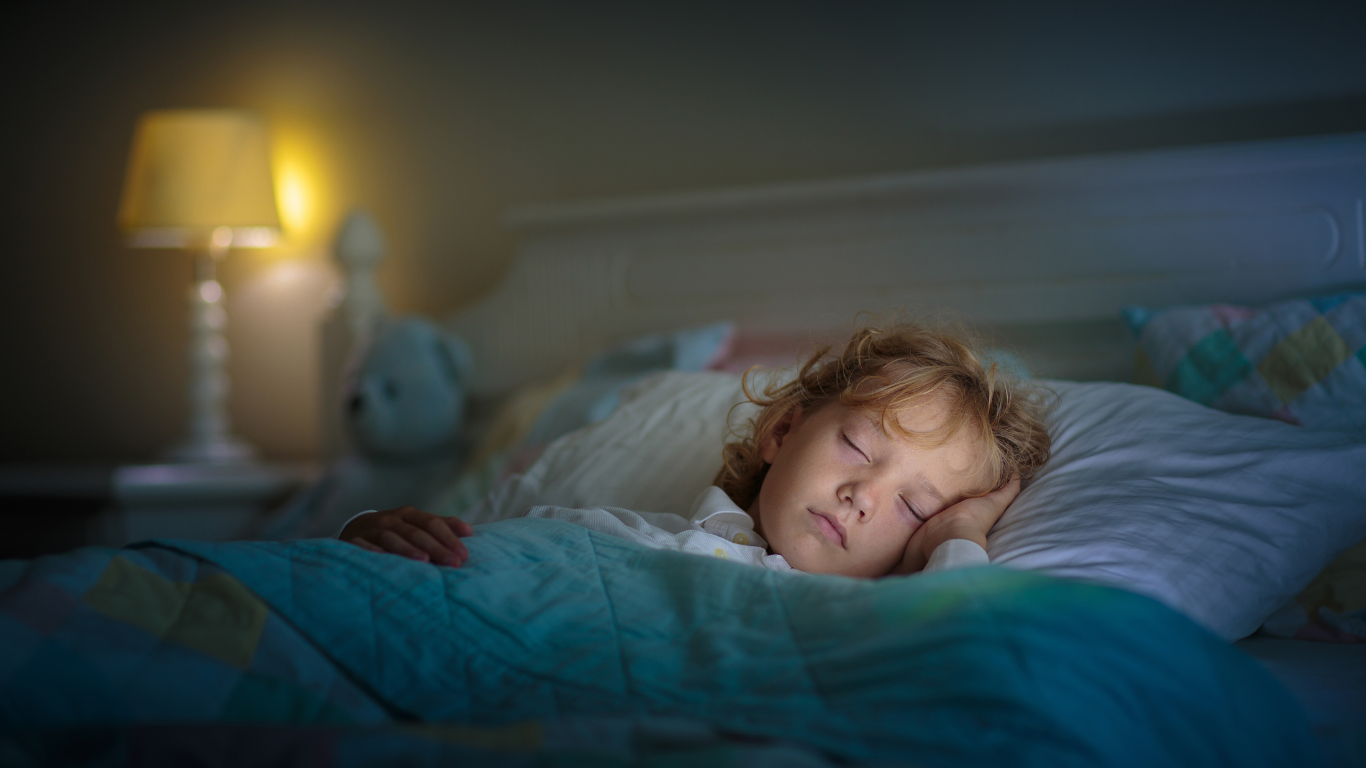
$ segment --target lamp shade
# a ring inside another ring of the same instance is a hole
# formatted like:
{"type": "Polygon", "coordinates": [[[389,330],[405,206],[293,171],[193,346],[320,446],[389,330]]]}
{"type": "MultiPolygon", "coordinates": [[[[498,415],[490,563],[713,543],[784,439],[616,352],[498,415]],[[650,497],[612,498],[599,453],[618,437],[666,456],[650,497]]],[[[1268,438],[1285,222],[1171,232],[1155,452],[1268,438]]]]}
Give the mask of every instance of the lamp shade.
{"type": "Polygon", "coordinates": [[[272,179],[266,123],[256,114],[241,110],[206,109],[202,110],[162,110],[145,113],[137,124],[118,214],[118,224],[129,236],[131,245],[151,247],[184,247],[208,242],[212,232],[221,227],[231,227],[233,247],[264,247],[274,244],[280,225],[272,179]]]}

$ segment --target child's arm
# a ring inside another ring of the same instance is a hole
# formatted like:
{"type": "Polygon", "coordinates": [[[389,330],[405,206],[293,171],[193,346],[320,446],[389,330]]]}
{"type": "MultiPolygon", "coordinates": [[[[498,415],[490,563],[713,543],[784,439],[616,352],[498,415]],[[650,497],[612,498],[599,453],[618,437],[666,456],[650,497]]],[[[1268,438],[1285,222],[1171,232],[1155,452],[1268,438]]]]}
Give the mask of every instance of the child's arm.
{"type": "Polygon", "coordinates": [[[462,565],[468,557],[468,551],[459,538],[473,535],[472,525],[458,518],[443,517],[407,506],[399,508],[365,514],[352,519],[338,535],[339,539],[371,551],[395,553],[416,560],[454,567],[462,565]]]}
{"type": "Polygon", "coordinates": [[[892,570],[892,575],[902,575],[921,571],[929,561],[930,557],[939,546],[952,539],[964,539],[975,543],[985,551],[987,534],[1020,491],[1020,478],[1015,477],[1003,487],[983,496],[966,499],[929,518],[910,538],[901,562],[892,570]]]}

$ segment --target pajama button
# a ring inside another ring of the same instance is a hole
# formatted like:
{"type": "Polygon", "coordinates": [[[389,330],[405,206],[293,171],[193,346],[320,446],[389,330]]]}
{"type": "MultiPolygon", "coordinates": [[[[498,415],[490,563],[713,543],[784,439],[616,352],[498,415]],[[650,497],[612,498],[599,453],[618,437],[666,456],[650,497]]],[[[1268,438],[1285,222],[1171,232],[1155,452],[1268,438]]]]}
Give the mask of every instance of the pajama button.
{"type": "Polygon", "coordinates": [[[726,558],[726,554],[724,550],[720,548],[718,548],[714,551],[714,555],[719,558],[726,558]]]}
{"type": "Polygon", "coordinates": [[[748,537],[743,533],[737,533],[733,538],[733,542],[742,545],[747,545],[749,541],[748,537]]]}

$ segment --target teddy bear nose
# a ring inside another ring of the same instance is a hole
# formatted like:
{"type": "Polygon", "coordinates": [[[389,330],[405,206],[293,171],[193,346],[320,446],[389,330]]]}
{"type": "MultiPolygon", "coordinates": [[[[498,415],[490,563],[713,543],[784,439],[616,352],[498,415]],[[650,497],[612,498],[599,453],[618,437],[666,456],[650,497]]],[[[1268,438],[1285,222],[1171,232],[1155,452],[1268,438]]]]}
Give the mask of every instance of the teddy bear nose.
{"type": "Polygon", "coordinates": [[[354,416],[364,409],[364,398],[361,394],[356,394],[349,401],[349,410],[354,416]]]}

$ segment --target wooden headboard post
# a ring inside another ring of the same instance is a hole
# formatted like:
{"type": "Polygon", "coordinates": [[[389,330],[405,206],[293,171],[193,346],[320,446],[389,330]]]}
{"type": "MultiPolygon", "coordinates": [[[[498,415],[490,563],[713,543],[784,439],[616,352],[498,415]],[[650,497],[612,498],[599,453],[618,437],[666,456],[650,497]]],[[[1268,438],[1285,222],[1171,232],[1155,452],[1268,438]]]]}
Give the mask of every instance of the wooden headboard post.
{"type": "Polygon", "coordinates": [[[384,236],[378,225],[366,211],[354,210],[345,218],[334,241],[333,256],[342,274],[342,288],[338,302],[323,321],[321,332],[321,413],[320,455],[326,462],[338,458],[347,448],[347,438],[341,418],[344,396],[349,389],[350,365],[361,347],[365,344],[387,313],[385,303],[374,279],[374,271],[385,254],[386,246],[384,236]]]}

